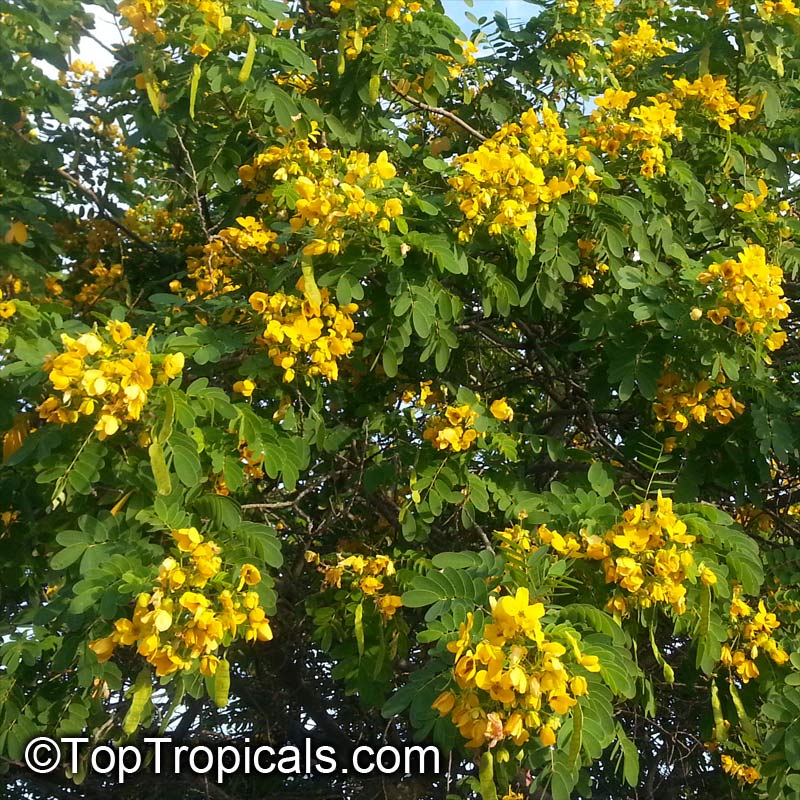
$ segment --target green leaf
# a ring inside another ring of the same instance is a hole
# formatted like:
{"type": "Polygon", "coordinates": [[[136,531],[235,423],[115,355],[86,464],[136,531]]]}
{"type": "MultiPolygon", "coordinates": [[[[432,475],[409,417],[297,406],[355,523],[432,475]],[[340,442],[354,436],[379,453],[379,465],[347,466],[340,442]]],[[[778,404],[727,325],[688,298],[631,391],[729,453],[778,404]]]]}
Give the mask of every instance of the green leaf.
{"type": "Polygon", "coordinates": [[[800,719],[796,719],[787,727],[784,739],[784,751],[789,767],[795,770],[800,770],[800,719]]]}
{"type": "Polygon", "coordinates": [[[215,494],[206,494],[198,498],[194,505],[197,512],[211,520],[216,529],[236,530],[242,524],[238,505],[234,501],[227,497],[215,494]]]}
{"type": "Polygon", "coordinates": [[[634,787],[638,786],[640,766],[637,747],[628,737],[622,726],[618,723],[616,726],[616,732],[622,751],[623,775],[624,779],[629,786],[634,787]]]}
{"type": "Polygon", "coordinates": [[[433,566],[439,569],[446,567],[457,569],[480,566],[481,561],[478,554],[469,552],[444,552],[438,554],[433,557],[432,562],[433,566]]]}
{"type": "Polygon", "coordinates": [[[438,592],[422,589],[412,589],[403,593],[401,597],[402,602],[405,607],[413,608],[417,608],[431,605],[441,599],[438,592]]]}
{"type": "Polygon", "coordinates": [[[234,531],[237,536],[244,539],[262,561],[278,570],[283,564],[283,558],[280,543],[273,527],[261,523],[249,522],[244,522],[234,531]]]}
{"type": "Polygon", "coordinates": [[[614,481],[609,468],[600,462],[594,462],[591,466],[588,472],[588,478],[593,490],[602,498],[610,496],[614,490],[614,481]]]}
{"type": "Polygon", "coordinates": [[[578,777],[577,770],[572,767],[568,762],[566,754],[562,752],[558,752],[555,757],[552,769],[550,788],[550,792],[552,796],[552,800],[569,800],[572,796],[572,792],[577,782],[578,777]]]}
{"type": "Polygon", "coordinates": [[[65,569],[80,559],[83,555],[87,548],[88,543],[79,543],[70,545],[57,553],[51,558],[51,567],[56,570],[60,571],[65,569]]]}
{"type": "Polygon", "coordinates": [[[174,470],[182,484],[188,488],[194,488],[201,482],[202,474],[201,464],[197,451],[197,445],[194,439],[184,433],[173,432],[168,444],[172,454],[174,470]]]}

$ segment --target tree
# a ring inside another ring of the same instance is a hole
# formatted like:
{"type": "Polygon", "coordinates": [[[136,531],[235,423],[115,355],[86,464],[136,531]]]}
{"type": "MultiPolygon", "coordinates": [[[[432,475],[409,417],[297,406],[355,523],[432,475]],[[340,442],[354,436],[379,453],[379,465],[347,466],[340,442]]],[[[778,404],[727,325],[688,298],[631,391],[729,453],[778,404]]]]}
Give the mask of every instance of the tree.
{"type": "Polygon", "coordinates": [[[800,797],[799,356],[795,320],[800,152],[800,10],[791,0],[680,5],[657,1],[547,0],[523,23],[476,18],[468,39],[433,0],[186,0],[129,0],[107,5],[126,34],[106,74],[69,54],[93,29],[93,16],[73,0],[9,0],[0,27],[0,219],[3,466],[0,470],[0,770],[11,798],[191,797],[610,798],[800,797]],[[206,746],[335,747],[340,768],[357,745],[437,744],[444,757],[439,774],[231,771],[220,784],[214,774],[107,774],[90,759],[93,745],[134,745],[159,734],[206,746]],[[24,759],[29,739],[88,736],[73,768],[38,775],[24,759]]]}

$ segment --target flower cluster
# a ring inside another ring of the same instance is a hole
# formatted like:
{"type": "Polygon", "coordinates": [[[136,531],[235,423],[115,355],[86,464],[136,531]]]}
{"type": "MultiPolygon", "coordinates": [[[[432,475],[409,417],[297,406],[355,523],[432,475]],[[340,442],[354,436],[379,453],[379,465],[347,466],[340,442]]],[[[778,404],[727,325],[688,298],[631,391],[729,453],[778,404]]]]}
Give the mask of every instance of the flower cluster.
{"type": "Polygon", "coordinates": [[[774,15],[783,16],[800,16],[800,8],[791,0],[765,0],[757,6],[759,15],[764,19],[768,21],[772,19],[774,15]]]}
{"type": "Polygon", "coordinates": [[[673,91],[667,96],[674,107],[679,108],[687,101],[698,102],[703,110],[711,116],[723,130],[730,130],[732,124],[738,119],[750,119],[757,108],[749,103],[739,103],[727,87],[727,79],[723,76],[715,77],[707,73],[691,83],[685,78],[673,80],[673,91]]]}
{"type": "Polygon", "coordinates": [[[593,673],[601,669],[597,656],[582,654],[576,637],[562,631],[567,644],[545,638],[541,622],[546,607],[540,602],[532,602],[527,588],[519,588],[513,596],[491,597],[492,622],[484,626],[483,637],[476,645],[472,642],[473,613],[468,613],[466,622],[460,625],[459,638],[448,644],[448,650],[455,654],[453,678],[457,688],[443,691],[432,705],[442,716],[449,715],[470,748],[478,748],[488,743],[490,747],[507,738],[519,746],[529,740],[532,731],[537,733],[544,746],[555,744],[555,732],[581,696],[588,694],[588,682],[579,668],[593,673]]]}
{"type": "Polygon", "coordinates": [[[423,440],[430,441],[437,450],[445,450],[449,449],[456,453],[469,449],[480,433],[473,426],[479,415],[467,404],[460,405],[448,405],[443,409],[441,414],[430,417],[423,435],[423,440]]]}
{"type": "Polygon", "coordinates": [[[337,15],[343,11],[360,11],[360,16],[377,18],[384,17],[393,21],[401,21],[407,24],[413,22],[413,15],[421,11],[428,3],[412,1],[408,2],[401,0],[330,0],[329,5],[331,13],[337,15]]]}
{"type": "Polygon", "coordinates": [[[103,263],[99,263],[88,271],[95,280],[83,282],[79,291],[75,296],[75,302],[91,306],[95,304],[117,288],[125,280],[124,271],[122,264],[116,263],[106,267],[103,263]]]}
{"type": "Polygon", "coordinates": [[[392,223],[404,214],[403,202],[387,190],[387,182],[395,178],[397,171],[384,150],[373,160],[368,153],[354,151],[347,155],[315,144],[318,134],[316,126],[307,139],[297,140],[281,146],[276,145],[257,155],[252,164],[243,165],[239,170],[239,176],[244,186],[257,190],[256,199],[265,205],[265,213],[278,219],[289,217],[292,233],[303,233],[308,242],[302,251],[305,256],[341,253],[357,230],[369,234],[376,228],[388,232],[392,223]]]}
{"type": "Polygon", "coordinates": [[[155,242],[159,240],[168,239],[175,241],[183,238],[197,213],[195,205],[186,205],[174,207],[160,207],[148,200],[140,203],[125,212],[125,224],[146,241],[155,242]]]}
{"type": "Polygon", "coordinates": [[[579,15],[584,18],[589,17],[597,24],[602,24],[606,15],[613,11],[615,0],[591,0],[591,2],[583,3],[579,0],[559,0],[558,6],[569,14],[575,16],[579,15]]]}
{"type": "Polygon", "coordinates": [[[584,71],[587,65],[586,55],[595,56],[600,52],[595,37],[591,32],[604,25],[607,15],[614,9],[614,0],[591,0],[587,3],[580,0],[559,0],[558,7],[574,19],[562,18],[558,27],[549,37],[545,45],[548,49],[559,48],[570,71],[582,79],[587,78],[584,71]],[[582,45],[583,52],[575,51],[575,44],[582,45]],[[571,22],[575,27],[569,27],[571,22]]]}
{"type": "Polygon", "coordinates": [[[193,527],[171,531],[177,547],[177,557],[169,556],[160,564],[156,587],[138,596],[131,619],[121,618],[115,621],[113,634],[88,644],[101,662],[108,661],[118,645],[137,646],[137,652],[155,667],[157,676],[167,676],[179,670],[189,670],[197,666],[203,675],[213,675],[219,662],[218,651],[242,636],[248,641],[270,641],[274,636],[255,587],[262,581],[259,570],[252,564],[241,565],[237,583],[232,582],[222,568],[220,549],[213,541],[207,540],[193,527]]]}
{"type": "Polygon", "coordinates": [[[624,74],[629,75],[639,66],[655,58],[665,56],[668,52],[678,50],[674,42],[657,38],[657,32],[647,20],[638,20],[636,33],[621,32],[619,36],[611,43],[612,59],[612,64],[616,66],[625,64],[624,74]]]}
{"type": "Polygon", "coordinates": [[[278,292],[270,295],[263,292],[254,292],[249,299],[250,305],[261,317],[266,326],[261,339],[268,349],[268,353],[274,364],[283,370],[283,379],[286,383],[293,381],[298,371],[313,377],[321,376],[330,381],[338,380],[339,359],[352,353],[355,343],[360,342],[364,335],[355,331],[352,316],[359,308],[354,302],[338,307],[330,301],[328,291],[324,288],[321,292],[321,303],[316,303],[310,299],[278,292]]]}
{"type": "Polygon", "coordinates": [[[631,154],[639,154],[642,164],[640,171],[643,176],[650,178],[665,173],[664,140],[670,137],[681,139],[683,130],[677,124],[675,110],[671,104],[658,97],[648,97],[649,104],[628,108],[636,93],[608,88],[595,102],[597,107],[590,116],[590,126],[581,131],[581,141],[584,145],[601,150],[611,158],[616,158],[623,148],[631,154]]]}
{"type": "MultiPolygon", "coordinates": [[[[118,6],[119,13],[138,37],[151,36],[158,43],[164,43],[166,36],[159,23],[159,18],[168,6],[167,0],[121,0],[118,6]]],[[[231,18],[225,14],[225,6],[217,0],[188,0],[181,4],[186,6],[186,11],[190,11],[192,7],[202,15],[204,24],[220,33],[230,30],[231,26],[231,18]]]]}
{"type": "Polygon", "coordinates": [[[66,86],[73,89],[83,89],[90,85],[100,80],[100,71],[94,63],[76,59],[70,63],[67,71],[60,71],[58,81],[60,86],[66,86]]]}
{"type": "Polygon", "coordinates": [[[250,216],[246,217],[238,217],[236,221],[240,227],[238,228],[231,227],[223,229],[220,233],[221,238],[237,250],[255,250],[260,254],[273,253],[279,253],[282,249],[280,245],[276,244],[277,234],[266,229],[262,221],[250,216]]]}
{"type": "Polygon", "coordinates": [[[748,783],[752,784],[758,781],[761,777],[760,772],[754,767],[746,767],[742,764],[738,762],[730,755],[724,754],[721,757],[722,767],[724,772],[730,775],[741,783],[748,783]]]}
{"type": "Polygon", "coordinates": [[[751,213],[761,206],[768,195],[768,189],[764,180],[759,178],[757,182],[759,192],[757,195],[751,192],[745,192],[740,202],[735,204],[734,208],[745,213],[751,213]]]}
{"type": "Polygon", "coordinates": [[[403,604],[400,596],[392,593],[382,593],[386,586],[386,579],[391,579],[396,573],[394,562],[388,555],[365,556],[336,554],[336,564],[326,564],[320,558],[319,554],[308,550],[305,555],[306,562],[315,564],[323,577],[322,590],[333,588],[340,589],[344,580],[351,589],[373,598],[376,608],[385,622],[391,619],[403,604]]]}
{"type": "MultiPolygon", "coordinates": [[[[591,165],[585,165],[590,159],[589,152],[568,142],[567,134],[554,111],[545,105],[539,115],[532,109],[525,112],[518,123],[507,124],[474,151],[457,157],[454,161],[459,173],[449,180],[465,220],[459,229],[459,240],[469,241],[479,227],[486,226],[490,235],[519,232],[531,243],[536,239],[535,219],[538,211],[546,211],[551,203],[582,186],[588,189],[600,179],[591,165]]],[[[590,192],[591,198],[596,199],[596,193],[590,192]]]]}
{"type": "MultiPolygon", "coordinates": [[[[447,65],[448,73],[451,79],[457,79],[462,73],[465,67],[473,66],[476,62],[475,56],[478,52],[477,46],[470,40],[463,40],[455,37],[454,43],[460,47],[462,52],[460,61],[452,56],[440,53],[436,54],[437,59],[447,65]]],[[[401,84],[396,84],[402,94],[407,94],[411,86],[407,79],[401,84]]],[[[421,95],[421,86],[418,78],[414,84],[415,94],[421,95]]],[[[443,118],[439,116],[436,120],[437,125],[441,125],[443,118]]]]}
{"type": "Polygon", "coordinates": [[[787,336],[780,328],[780,321],[788,317],[790,310],[782,289],[783,272],[778,266],[767,263],[765,249],[759,245],[747,245],[735,260],[731,259],[710,265],[707,270],[698,275],[698,282],[719,290],[723,304],[708,311],[707,316],[714,324],[721,325],[727,317],[732,317],[738,334],[766,335],[765,343],[768,349],[777,350],[785,344],[787,336]]]}
{"type": "Polygon", "coordinates": [[[199,297],[214,297],[234,291],[240,288],[233,275],[241,263],[240,254],[250,250],[273,256],[285,253],[285,246],[277,243],[277,233],[266,229],[262,221],[250,216],[236,218],[239,227],[228,227],[223,229],[201,248],[193,247],[187,249],[187,278],[195,282],[195,290],[185,290],[181,280],[170,281],[170,289],[174,292],[183,292],[187,300],[191,302],[199,297]]]}
{"type": "MultiPolygon", "coordinates": [[[[631,606],[648,608],[658,604],[671,606],[675,613],[682,614],[686,608],[686,570],[694,565],[692,546],[696,537],[688,533],[686,525],[673,511],[671,498],[663,498],[660,491],[654,504],[650,499],[624,511],[621,520],[603,536],[582,530],[579,535],[572,533],[562,534],[542,524],[535,534],[539,541],[548,545],[556,552],[569,558],[602,561],[606,582],[618,585],[625,593],[617,591],[606,606],[609,612],[625,615],[631,606]]],[[[534,549],[528,538],[519,536],[516,526],[499,535],[519,547],[534,549]]],[[[712,586],[716,581],[716,573],[701,564],[695,569],[703,582],[712,586]]]]}
{"type": "Polygon", "coordinates": [[[404,390],[401,395],[401,399],[403,403],[412,403],[417,407],[421,409],[428,405],[436,403],[441,403],[444,396],[445,388],[441,387],[439,390],[433,389],[431,380],[426,380],[419,383],[419,391],[417,392],[414,387],[409,387],[404,390]]]}
{"type": "MultiPolygon", "coordinates": [[[[200,247],[187,248],[187,277],[195,282],[195,289],[186,291],[185,296],[189,302],[203,296],[216,296],[234,291],[240,288],[230,273],[240,264],[240,260],[234,251],[228,248],[226,238],[220,235],[200,247]]],[[[170,290],[177,293],[184,288],[179,280],[174,280],[170,282],[170,290]]]]}
{"type": "Polygon", "coordinates": [[[735,586],[729,612],[732,627],[729,631],[728,643],[723,645],[720,660],[721,664],[735,671],[745,684],[760,674],[755,660],[762,651],[777,665],[785,664],[789,658],[787,652],[780,647],[772,636],[780,624],[775,614],[767,611],[763,600],[759,600],[757,611],[741,599],[741,586],[735,586]]]}
{"type": "MultiPolygon", "coordinates": [[[[37,408],[41,419],[62,423],[75,423],[83,416],[97,416],[96,428],[101,438],[113,435],[129,422],[139,420],[154,380],[148,342],[153,328],[145,335],[134,336],[130,324],[113,320],[108,322],[104,330],[95,330],[82,334],[76,339],[64,333],[61,337],[65,352],[48,357],[44,367],[55,392],[37,408]]],[[[158,381],[166,381],[179,375],[183,368],[184,358],[182,353],[163,356],[158,381]]]]}
{"type": "Polygon", "coordinates": [[[705,379],[692,384],[674,372],[667,372],[658,379],[656,399],[653,405],[653,410],[659,422],[658,428],[663,430],[663,423],[668,422],[672,424],[676,432],[684,432],[691,423],[704,424],[712,418],[721,425],[726,425],[734,419],[736,414],[743,414],[745,405],[737,400],[730,389],[719,387],[715,388],[711,381],[705,379]]]}

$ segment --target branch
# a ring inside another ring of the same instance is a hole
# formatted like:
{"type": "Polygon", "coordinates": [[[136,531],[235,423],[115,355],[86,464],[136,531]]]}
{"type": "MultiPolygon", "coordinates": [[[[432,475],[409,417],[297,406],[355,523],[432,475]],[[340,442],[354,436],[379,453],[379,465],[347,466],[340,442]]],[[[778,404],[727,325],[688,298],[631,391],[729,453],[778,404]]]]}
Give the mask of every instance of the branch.
{"type": "Polygon", "coordinates": [[[423,111],[447,118],[477,139],[482,142],[487,141],[487,137],[482,134],[456,115],[449,111],[440,107],[432,106],[419,100],[417,100],[402,92],[394,82],[389,79],[389,83],[397,94],[413,106],[423,111]]]}
{"type": "Polygon", "coordinates": [[[78,179],[62,168],[56,168],[56,173],[64,180],[74,187],[82,194],[89,199],[95,204],[102,215],[107,219],[119,230],[142,247],[149,250],[157,256],[160,256],[158,249],[153,245],[142,238],[114,216],[105,200],[100,197],[96,192],[84,184],[78,179]]]}
{"type": "Polygon", "coordinates": [[[192,182],[193,195],[201,224],[206,235],[207,241],[211,238],[209,229],[210,221],[207,216],[208,211],[207,207],[204,203],[199,190],[199,185],[197,173],[190,154],[176,125],[174,129],[180,148],[183,152],[189,166],[191,173],[184,172],[189,177],[192,182]]]}
{"type": "MultiPolygon", "coordinates": [[[[114,209],[92,189],[84,184],[76,177],[63,168],[56,168],[54,171],[57,175],[76,189],[95,204],[102,215],[118,229],[142,247],[150,251],[160,259],[161,254],[155,246],[143,239],[122,222],[116,218],[114,209]]],[[[32,144],[20,131],[6,126],[10,130],[23,142],[28,146],[32,144]]]]}

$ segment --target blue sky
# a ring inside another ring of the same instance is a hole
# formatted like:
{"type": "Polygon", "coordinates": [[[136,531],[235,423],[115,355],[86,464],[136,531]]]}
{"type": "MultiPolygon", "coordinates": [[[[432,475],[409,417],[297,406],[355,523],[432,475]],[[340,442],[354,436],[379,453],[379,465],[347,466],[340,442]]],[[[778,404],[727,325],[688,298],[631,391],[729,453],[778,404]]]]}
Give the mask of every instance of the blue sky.
{"type": "Polygon", "coordinates": [[[531,17],[532,6],[524,0],[474,0],[471,9],[464,0],[443,0],[444,7],[449,16],[453,19],[468,33],[475,27],[465,18],[465,12],[469,12],[478,17],[484,16],[491,17],[495,11],[500,11],[513,22],[531,17]]]}

